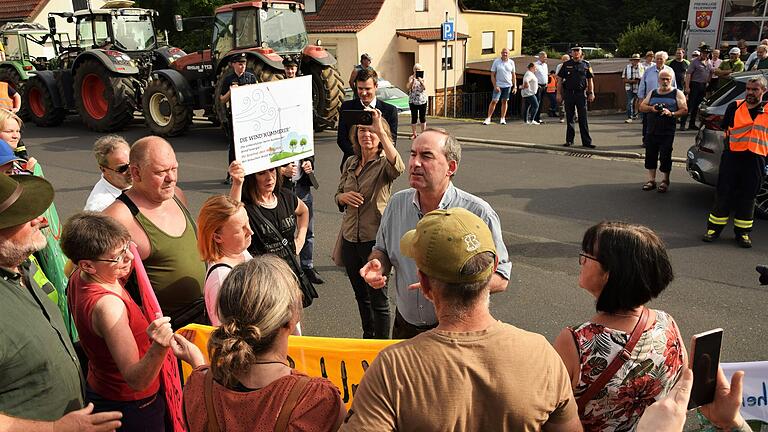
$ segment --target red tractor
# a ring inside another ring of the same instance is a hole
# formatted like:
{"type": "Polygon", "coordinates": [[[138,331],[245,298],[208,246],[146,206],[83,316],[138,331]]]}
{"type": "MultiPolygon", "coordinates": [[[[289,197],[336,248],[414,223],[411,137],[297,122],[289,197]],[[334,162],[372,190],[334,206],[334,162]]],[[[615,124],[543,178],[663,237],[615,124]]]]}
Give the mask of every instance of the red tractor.
{"type": "MultiPolygon", "coordinates": [[[[245,52],[248,57],[248,69],[255,74],[259,82],[284,79],[282,62],[284,56],[293,56],[299,60],[299,69],[303,74],[312,76],[314,119],[315,131],[335,126],[343,96],[343,84],[336,66],[336,59],[322,47],[309,44],[303,17],[303,4],[289,0],[243,2],[223,6],[216,9],[213,19],[213,33],[210,47],[179,58],[166,69],[152,70],[151,79],[143,95],[143,110],[148,126],[156,135],[171,136],[182,134],[191,124],[193,110],[205,110],[208,117],[220,121],[226,119],[224,106],[220,102],[218,97],[227,90],[221,88],[222,79],[232,72],[228,59],[235,54],[245,52]]],[[[181,17],[176,16],[177,30],[182,31],[181,17]]]]}

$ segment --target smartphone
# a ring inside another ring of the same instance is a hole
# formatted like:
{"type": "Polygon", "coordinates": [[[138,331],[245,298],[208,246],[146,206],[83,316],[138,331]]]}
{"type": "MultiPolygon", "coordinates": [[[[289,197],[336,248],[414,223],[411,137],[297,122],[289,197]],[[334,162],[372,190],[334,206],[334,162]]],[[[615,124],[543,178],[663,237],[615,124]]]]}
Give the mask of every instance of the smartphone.
{"type": "Polygon", "coordinates": [[[692,409],[713,402],[715,393],[723,333],[723,329],[718,328],[709,331],[697,334],[692,337],[690,360],[690,366],[693,372],[694,378],[688,409],[692,409]]]}
{"type": "Polygon", "coordinates": [[[346,111],[342,111],[341,116],[345,123],[349,125],[372,125],[373,121],[373,116],[370,111],[360,110],[350,110],[346,111]]]}
{"type": "Polygon", "coordinates": [[[415,77],[418,78],[424,78],[424,71],[422,70],[420,70],[415,72],[415,77]]]}

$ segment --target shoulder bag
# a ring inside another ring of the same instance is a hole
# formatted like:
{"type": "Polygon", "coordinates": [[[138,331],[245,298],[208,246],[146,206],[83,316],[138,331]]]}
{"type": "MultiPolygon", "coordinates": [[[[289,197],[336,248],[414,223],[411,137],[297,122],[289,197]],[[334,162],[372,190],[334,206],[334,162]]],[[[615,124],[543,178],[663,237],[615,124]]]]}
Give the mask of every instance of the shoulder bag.
{"type": "Polygon", "coordinates": [[[641,314],[633,330],[627,343],[608,366],[577,400],[577,404],[579,412],[579,416],[582,418],[586,404],[594,398],[605,386],[616,373],[631,356],[632,351],[642,335],[649,317],[649,309],[644,306],[641,314]]]}

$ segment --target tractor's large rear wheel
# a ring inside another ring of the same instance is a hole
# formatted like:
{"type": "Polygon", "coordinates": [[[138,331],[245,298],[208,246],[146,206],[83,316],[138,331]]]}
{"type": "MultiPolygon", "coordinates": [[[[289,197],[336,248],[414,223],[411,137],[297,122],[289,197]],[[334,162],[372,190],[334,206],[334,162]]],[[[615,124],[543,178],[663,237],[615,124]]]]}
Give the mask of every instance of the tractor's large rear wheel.
{"type": "Polygon", "coordinates": [[[100,132],[110,132],[122,129],[132,121],[136,105],[135,92],[130,78],[112,73],[97,60],[86,60],[76,69],[74,81],[74,95],[76,108],[86,126],[91,129],[100,132]]]}
{"type": "Polygon", "coordinates": [[[173,87],[168,81],[161,79],[153,79],[148,85],[142,97],[142,106],[147,125],[157,135],[170,137],[179,135],[183,133],[188,129],[192,122],[192,111],[189,106],[180,103],[176,90],[173,87]]]}
{"type": "Polygon", "coordinates": [[[309,66],[312,78],[313,118],[314,130],[319,132],[327,128],[331,128],[335,127],[338,120],[339,110],[344,97],[343,84],[339,72],[334,66],[325,66],[312,62],[309,66]]]}
{"type": "MultiPolygon", "coordinates": [[[[0,81],[6,82],[12,88],[23,98],[23,92],[25,83],[16,69],[10,66],[2,66],[0,69],[0,81]]],[[[29,118],[26,105],[22,103],[21,107],[17,114],[22,120],[27,121],[29,118]]]]}
{"type": "Polygon", "coordinates": [[[53,97],[48,88],[40,78],[32,77],[25,84],[24,92],[22,95],[22,105],[28,107],[28,113],[30,120],[38,126],[43,127],[51,127],[60,125],[63,121],[66,115],[66,111],[61,107],[56,107],[53,97]]]}
{"type": "MultiPolygon", "coordinates": [[[[215,112],[218,118],[221,122],[222,127],[228,133],[228,114],[226,104],[220,101],[220,97],[227,93],[228,89],[223,88],[223,82],[226,77],[233,73],[231,66],[224,67],[217,77],[214,98],[214,102],[215,112]]],[[[282,72],[273,69],[262,62],[257,60],[249,60],[248,66],[247,70],[252,70],[259,83],[279,80],[284,78],[282,72]]]]}
{"type": "Polygon", "coordinates": [[[768,176],[764,181],[757,195],[756,194],[755,214],[759,217],[763,219],[768,219],[768,176]]]}

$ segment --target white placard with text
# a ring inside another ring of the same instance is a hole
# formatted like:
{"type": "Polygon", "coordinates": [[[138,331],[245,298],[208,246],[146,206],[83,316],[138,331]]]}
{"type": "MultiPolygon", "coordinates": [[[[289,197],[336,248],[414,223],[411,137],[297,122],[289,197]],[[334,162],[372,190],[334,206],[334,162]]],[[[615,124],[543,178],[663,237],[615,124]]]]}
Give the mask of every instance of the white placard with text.
{"type": "Polygon", "coordinates": [[[232,88],[231,99],[235,153],[235,158],[243,164],[246,175],[283,165],[314,155],[312,95],[312,85],[310,76],[294,78],[236,87],[232,88]]]}

